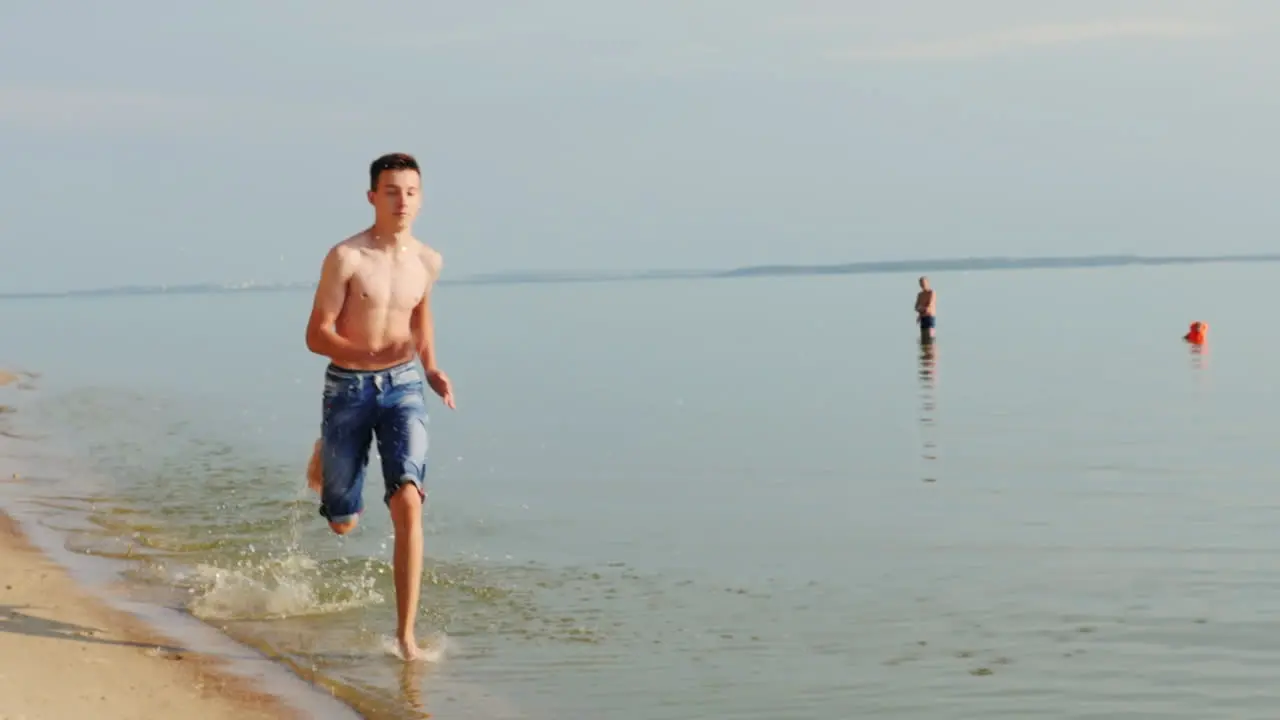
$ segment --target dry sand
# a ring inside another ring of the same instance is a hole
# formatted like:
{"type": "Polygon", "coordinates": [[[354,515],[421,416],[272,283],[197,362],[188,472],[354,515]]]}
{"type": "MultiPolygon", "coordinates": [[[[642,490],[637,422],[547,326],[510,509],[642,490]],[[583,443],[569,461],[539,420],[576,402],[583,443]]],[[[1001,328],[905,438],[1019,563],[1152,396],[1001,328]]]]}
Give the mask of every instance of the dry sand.
{"type": "Polygon", "coordinates": [[[0,386],[4,386],[17,381],[18,377],[14,374],[4,370],[0,369],[0,386]]]}
{"type": "Polygon", "coordinates": [[[9,516],[0,513],[0,720],[46,720],[85,718],[100,720],[144,720],[152,718],[295,718],[300,716],[241,677],[217,673],[219,659],[188,651],[159,636],[139,620],[110,606],[81,589],[62,568],[34,548],[9,516]]]}

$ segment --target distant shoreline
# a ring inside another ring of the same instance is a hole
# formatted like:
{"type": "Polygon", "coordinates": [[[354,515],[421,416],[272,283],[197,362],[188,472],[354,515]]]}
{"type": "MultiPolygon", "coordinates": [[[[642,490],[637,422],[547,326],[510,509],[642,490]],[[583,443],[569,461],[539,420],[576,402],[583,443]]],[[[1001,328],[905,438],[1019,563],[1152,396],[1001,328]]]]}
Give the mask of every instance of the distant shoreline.
{"type": "MultiPolygon", "coordinates": [[[[1261,263],[1280,262],[1280,254],[1247,254],[1242,255],[1170,256],[1112,255],[1041,257],[1017,257],[997,256],[964,258],[876,261],[807,265],[779,264],[741,267],[725,270],[551,271],[486,273],[441,280],[440,285],[498,285],[592,283],[695,279],[719,279],[972,271],[996,271],[1179,265],[1221,263],[1261,263]]],[[[316,284],[309,282],[270,283],[245,282],[143,285],[57,291],[0,293],[0,300],[175,294],[215,294],[311,291],[316,284]]]]}

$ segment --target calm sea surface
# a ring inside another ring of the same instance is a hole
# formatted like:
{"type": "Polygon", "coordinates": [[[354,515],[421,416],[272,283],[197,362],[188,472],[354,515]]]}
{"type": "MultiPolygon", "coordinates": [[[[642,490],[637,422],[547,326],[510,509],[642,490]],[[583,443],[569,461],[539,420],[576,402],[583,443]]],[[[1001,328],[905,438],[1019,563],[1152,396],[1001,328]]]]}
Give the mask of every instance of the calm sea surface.
{"type": "Polygon", "coordinates": [[[347,539],[329,535],[302,473],[319,426],[322,361],[302,346],[310,295],[298,292],[0,301],[0,364],[41,372],[36,391],[23,393],[15,424],[77,468],[6,485],[4,503],[60,531],[75,552],[127,559],[133,595],[178,608],[285,662],[375,718],[856,718],[1273,718],[1280,703],[1280,501],[1275,316],[1265,297],[1277,268],[1244,265],[937,274],[939,341],[923,353],[914,335],[914,276],[893,275],[512,286],[441,286],[435,300],[440,361],[457,384],[458,411],[432,402],[427,554],[420,632],[435,661],[406,667],[386,651],[394,626],[390,529],[375,469],[362,528],[347,539]],[[1197,355],[1179,340],[1189,321],[1209,321],[1211,348],[1197,355]]]}

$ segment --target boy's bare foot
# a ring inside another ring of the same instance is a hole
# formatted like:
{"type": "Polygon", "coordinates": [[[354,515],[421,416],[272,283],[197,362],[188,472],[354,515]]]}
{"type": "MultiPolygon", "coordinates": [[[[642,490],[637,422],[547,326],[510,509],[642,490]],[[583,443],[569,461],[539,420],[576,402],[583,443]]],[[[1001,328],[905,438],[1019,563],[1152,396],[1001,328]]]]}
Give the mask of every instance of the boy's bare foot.
{"type": "Polygon", "coordinates": [[[321,462],[321,451],[322,441],[318,439],[315,443],[313,448],[313,452],[309,461],[306,473],[308,488],[317,493],[321,493],[323,482],[323,478],[321,462]]]}
{"type": "Polygon", "coordinates": [[[404,660],[410,662],[418,660],[420,653],[419,649],[414,638],[401,638],[399,641],[400,650],[404,660]]]}

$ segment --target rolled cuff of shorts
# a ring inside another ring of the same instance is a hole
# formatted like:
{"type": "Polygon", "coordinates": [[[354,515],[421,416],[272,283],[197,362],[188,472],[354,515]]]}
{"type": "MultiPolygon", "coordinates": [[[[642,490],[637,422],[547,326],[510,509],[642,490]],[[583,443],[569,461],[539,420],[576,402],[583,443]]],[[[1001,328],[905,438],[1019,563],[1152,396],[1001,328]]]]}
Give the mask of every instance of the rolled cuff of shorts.
{"type": "Polygon", "coordinates": [[[330,514],[324,506],[319,507],[319,514],[332,524],[344,524],[358,518],[362,514],[360,510],[346,514],[338,515],[330,514]]]}
{"type": "Polygon", "coordinates": [[[411,484],[417,489],[420,499],[425,501],[426,495],[422,479],[412,474],[407,473],[400,476],[399,480],[393,486],[388,488],[383,501],[389,506],[391,498],[404,486],[411,484]]]}

